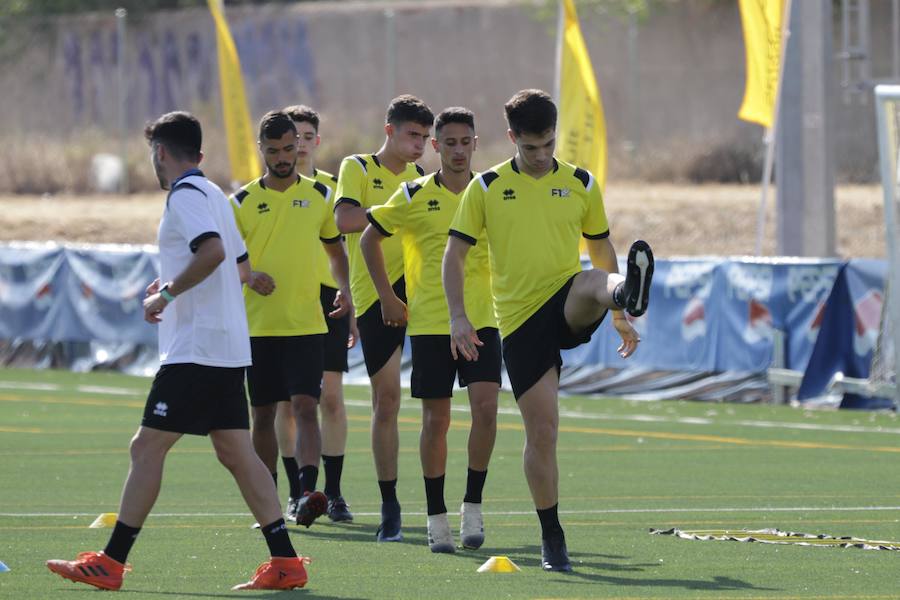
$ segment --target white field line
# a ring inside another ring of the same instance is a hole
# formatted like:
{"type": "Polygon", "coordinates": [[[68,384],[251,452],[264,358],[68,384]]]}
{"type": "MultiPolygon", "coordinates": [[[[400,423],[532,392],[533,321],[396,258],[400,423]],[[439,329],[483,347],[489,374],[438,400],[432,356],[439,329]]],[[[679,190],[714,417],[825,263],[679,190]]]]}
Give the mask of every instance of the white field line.
{"type": "MultiPolygon", "coordinates": [[[[700,508],[696,507],[682,508],[675,507],[667,508],[599,509],[577,510],[560,510],[559,514],[574,515],[631,514],[688,513],[762,513],[777,512],[781,513],[792,512],[862,512],[885,511],[900,511],[900,506],[860,506],[846,507],[833,506],[829,507],[720,507],[700,508]]],[[[158,518],[251,517],[250,512],[211,513],[205,512],[183,513],[152,513],[148,516],[158,518]]],[[[0,512],[0,517],[9,517],[13,518],[24,517],[30,518],[39,517],[96,517],[99,513],[76,513],[36,512],[28,513],[0,512]]],[[[498,516],[511,516],[534,515],[534,510],[522,511],[484,511],[483,515],[498,516]]],[[[380,517],[381,512],[354,512],[356,516],[380,517]]],[[[404,515],[415,516],[426,516],[426,511],[404,511],[404,515]]]]}
{"type": "MultiPolygon", "coordinates": [[[[653,423],[668,423],[707,426],[740,426],[767,429],[778,429],[876,434],[900,435],[900,427],[890,427],[855,425],[843,425],[769,421],[714,419],[706,417],[674,417],[646,414],[623,414],[597,413],[562,409],[559,413],[561,417],[590,420],[653,423]]],[[[73,388],[79,392],[129,396],[140,396],[146,393],[144,389],[79,385],[73,388]]],[[[57,384],[48,384],[25,382],[0,382],[0,389],[48,391],[65,391],[63,387],[57,384]]],[[[371,408],[370,401],[345,399],[345,404],[352,407],[371,408]]],[[[401,409],[421,412],[420,406],[414,402],[402,402],[401,409]]],[[[518,409],[500,407],[499,414],[518,416],[518,409]]],[[[453,412],[469,413],[469,408],[464,406],[452,406],[453,412]]]]}

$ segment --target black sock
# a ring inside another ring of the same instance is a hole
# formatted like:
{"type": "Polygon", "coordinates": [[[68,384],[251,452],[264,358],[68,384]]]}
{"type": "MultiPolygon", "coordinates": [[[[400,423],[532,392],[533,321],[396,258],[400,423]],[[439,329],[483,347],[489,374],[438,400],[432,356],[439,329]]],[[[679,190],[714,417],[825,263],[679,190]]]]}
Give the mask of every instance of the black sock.
{"type": "Polygon", "coordinates": [[[444,491],[445,475],[433,478],[424,477],[425,488],[427,503],[427,512],[428,516],[439,514],[446,513],[447,509],[444,500],[444,491]]]}
{"type": "Polygon", "coordinates": [[[315,491],[318,477],[318,467],[313,465],[305,465],[300,468],[299,476],[300,498],[306,493],[315,491]]]}
{"type": "Polygon", "coordinates": [[[282,461],[289,485],[289,491],[290,497],[297,499],[301,497],[302,495],[300,488],[300,470],[297,462],[295,458],[290,456],[282,456],[282,461]]]}
{"type": "Polygon", "coordinates": [[[341,491],[340,484],[344,459],[344,455],[332,456],[322,455],[323,464],[325,473],[325,482],[324,493],[330,498],[341,496],[341,491]]]}
{"type": "Polygon", "coordinates": [[[542,538],[548,539],[563,532],[558,516],[558,503],[553,506],[546,509],[537,509],[537,513],[541,524],[542,532],[542,538]]]}
{"type": "Polygon", "coordinates": [[[398,502],[396,492],[397,479],[386,481],[378,481],[381,493],[383,503],[394,503],[398,502]]]}
{"type": "Polygon", "coordinates": [[[486,481],[487,471],[478,471],[468,468],[466,491],[464,498],[464,502],[475,503],[482,503],[482,492],[486,481]]]}
{"type": "Polygon", "coordinates": [[[612,297],[614,303],[620,308],[625,308],[627,303],[625,296],[625,282],[623,281],[615,286],[612,297]]]}
{"type": "Polygon", "coordinates": [[[274,522],[261,528],[272,557],[283,557],[290,558],[298,556],[290,540],[284,519],[281,518],[274,522]]]}
{"type": "Polygon", "coordinates": [[[107,556],[122,564],[126,563],[127,557],[141,529],[140,527],[136,528],[131,527],[117,520],[112,534],[104,551],[107,556]]]}

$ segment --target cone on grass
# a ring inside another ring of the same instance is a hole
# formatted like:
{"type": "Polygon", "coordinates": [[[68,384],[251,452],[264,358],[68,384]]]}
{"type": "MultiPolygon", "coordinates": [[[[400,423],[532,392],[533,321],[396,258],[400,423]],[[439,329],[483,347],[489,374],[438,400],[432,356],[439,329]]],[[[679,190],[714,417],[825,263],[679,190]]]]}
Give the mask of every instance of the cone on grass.
{"type": "Polygon", "coordinates": [[[105,528],[114,527],[116,523],[117,519],[117,513],[102,513],[93,521],[89,528],[105,528]]]}
{"type": "Polygon", "coordinates": [[[511,560],[505,556],[491,556],[482,566],[477,569],[477,572],[482,573],[486,572],[499,573],[512,573],[519,572],[520,568],[511,560]]]}
{"type": "Polygon", "coordinates": [[[0,562],[0,573],[6,572],[10,571],[10,568],[5,564],[1,561],[0,562]]]}

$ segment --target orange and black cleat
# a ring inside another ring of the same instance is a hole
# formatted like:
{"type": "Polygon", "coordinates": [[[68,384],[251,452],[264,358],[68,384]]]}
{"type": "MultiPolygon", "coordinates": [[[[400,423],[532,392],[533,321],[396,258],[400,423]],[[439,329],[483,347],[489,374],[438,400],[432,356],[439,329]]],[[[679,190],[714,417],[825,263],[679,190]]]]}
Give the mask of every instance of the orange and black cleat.
{"type": "Polygon", "coordinates": [[[121,587],[125,571],[131,571],[130,565],[124,565],[114,560],[102,552],[81,552],[74,561],[56,560],[48,560],[46,564],[50,570],[66,579],[91,585],[101,589],[110,590],[117,590],[121,587]]]}
{"type": "Polygon", "coordinates": [[[310,562],[310,558],[297,556],[289,558],[283,557],[273,557],[258,567],[252,579],[248,582],[234,586],[231,590],[257,590],[261,589],[274,590],[287,590],[304,587],[308,581],[308,577],[305,567],[310,562]]]}

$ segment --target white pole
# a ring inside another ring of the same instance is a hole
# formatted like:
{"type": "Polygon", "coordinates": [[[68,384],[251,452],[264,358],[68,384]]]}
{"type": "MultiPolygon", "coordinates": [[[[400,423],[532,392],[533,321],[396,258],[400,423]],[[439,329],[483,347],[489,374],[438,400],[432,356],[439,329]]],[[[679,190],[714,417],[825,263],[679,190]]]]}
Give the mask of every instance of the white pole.
{"type": "Polygon", "coordinates": [[[555,57],[554,95],[554,97],[558,105],[561,103],[561,73],[562,63],[561,65],[562,55],[565,18],[563,4],[563,0],[558,0],[558,14],[557,33],[555,57]]]}
{"type": "Polygon", "coordinates": [[[774,160],[775,144],[777,134],[782,90],[782,80],[784,75],[786,51],[790,34],[790,20],[792,0],[785,0],[782,27],[779,71],[775,102],[773,110],[773,124],[771,128],[767,128],[764,138],[764,142],[766,146],[766,153],[761,190],[761,196],[758,211],[758,219],[755,255],[760,256],[762,252],[763,239],[766,226],[766,212],[774,160]]]}

